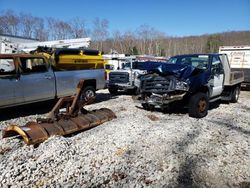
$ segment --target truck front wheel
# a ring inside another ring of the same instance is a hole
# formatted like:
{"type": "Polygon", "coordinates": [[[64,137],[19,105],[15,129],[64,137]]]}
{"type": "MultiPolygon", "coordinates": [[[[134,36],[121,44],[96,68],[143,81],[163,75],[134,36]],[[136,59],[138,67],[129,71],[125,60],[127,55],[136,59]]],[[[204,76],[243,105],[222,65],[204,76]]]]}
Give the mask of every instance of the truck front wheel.
{"type": "Polygon", "coordinates": [[[238,101],[240,93],[240,88],[241,87],[237,86],[233,89],[231,96],[231,101],[232,103],[236,103],[238,101]]]}
{"type": "Polygon", "coordinates": [[[82,90],[81,97],[83,99],[88,102],[86,103],[89,104],[90,104],[94,102],[96,98],[96,94],[95,89],[93,86],[88,86],[86,87],[82,90]]]}
{"type": "Polygon", "coordinates": [[[206,116],[208,112],[209,104],[208,96],[204,93],[199,92],[191,97],[189,101],[189,110],[188,108],[189,115],[190,117],[201,118],[205,117],[206,116]]]}

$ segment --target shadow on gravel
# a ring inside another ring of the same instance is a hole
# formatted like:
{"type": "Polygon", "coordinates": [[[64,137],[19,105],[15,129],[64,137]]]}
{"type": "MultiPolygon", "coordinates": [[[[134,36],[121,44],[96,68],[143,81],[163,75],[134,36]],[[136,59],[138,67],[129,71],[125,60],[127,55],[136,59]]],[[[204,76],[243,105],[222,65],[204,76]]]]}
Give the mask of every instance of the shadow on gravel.
{"type": "Polygon", "coordinates": [[[38,114],[44,114],[49,112],[53,107],[56,104],[57,100],[51,100],[49,101],[41,102],[37,103],[29,104],[13,107],[6,108],[4,109],[0,109],[0,121],[4,121],[7,120],[24,116],[26,116],[38,114]]]}
{"type": "Polygon", "coordinates": [[[245,105],[243,106],[241,106],[241,108],[247,111],[250,111],[250,107],[249,107],[245,105]]]}
{"type": "Polygon", "coordinates": [[[119,98],[117,96],[109,94],[110,93],[97,93],[95,103],[98,103],[106,101],[112,99],[119,98]]]}
{"type": "Polygon", "coordinates": [[[184,187],[182,188],[191,187],[197,187],[194,182],[193,176],[192,175],[192,171],[195,169],[196,165],[196,161],[190,157],[187,157],[187,158],[184,163],[181,164],[179,168],[179,174],[177,180],[177,187],[184,187]]]}
{"type": "MultiPolygon", "coordinates": [[[[12,107],[1,109],[0,110],[0,121],[3,121],[15,118],[32,115],[39,114],[43,114],[47,113],[52,110],[57,101],[58,100],[50,100],[48,101],[47,101],[35,103],[23,105],[12,107]]],[[[95,103],[97,103],[105,101],[116,98],[118,97],[114,96],[113,96],[108,93],[97,93],[96,99],[95,103]]]]}
{"type": "Polygon", "coordinates": [[[212,109],[220,108],[218,107],[222,104],[230,104],[228,102],[216,101],[217,102],[213,102],[209,103],[209,110],[214,110],[212,109]]]}
{"type": "Polygon", "coordinates": [[[208,121],[216,124],[217,125],[224,126],[230,129],[230,130],[234,130],[247,135],[250,136],[250,131],[244,129],[240,127],[234,126],[233,124],[225,122],[214,120],[208,120],[208,121]]]}
{"type": "MultiPolygon", "coordinates": [[[[188,108],[186,104],[186,106],[182,103],[180,102],[176,102],[178,103],[174,103],[170,105],[164,109],[158,108],[154,108],[150,110],[147,111],[152,111],[161,112],[165,114],[174,114],[178,115],[179,114],[184,114],[182,115],[188,114],[188,108]]],[[[209,104],[209,109],[208,111],[218,108],[220,106],[221,102],[214,102],[209,104]]],[[[144,109],[140,104],[136,106],[136,107],[140,109],[144,109]]]]}
{"type": "Polygon", "coordinates": [[[187,153],[186,150],[190,144],[192,144],[197,137],[199,136],[200,132],[199,130],[194,130],[191,132],[187,133],[186,137],[182,139],[182,141],[177,142],[175,146],[177,146],[173,149],[173,153],[174,153],[183,157],[183,153],[185,157],[184,160],[185,161],[181,163],[179,169],[179,173],[177,179],[177,186],[175,187],[197,187],[197,183],[195,183],[195,179],[197,179],[194,175],[195,168],[197,167],[197,160],[198,154],[195,156],[193,156],[187,153]]]}

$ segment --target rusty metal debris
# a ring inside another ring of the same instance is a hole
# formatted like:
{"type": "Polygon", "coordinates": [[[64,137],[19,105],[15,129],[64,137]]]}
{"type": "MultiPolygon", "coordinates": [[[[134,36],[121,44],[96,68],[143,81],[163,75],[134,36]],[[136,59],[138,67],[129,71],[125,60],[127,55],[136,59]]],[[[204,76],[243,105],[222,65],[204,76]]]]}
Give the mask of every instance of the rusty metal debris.
{"type": "Polygon", "coordinates": [[[111,120],[117,117],[114,112],[109,109],[105,108],[97,109],[99,110],[88,111],[82,107],[87,103],[87,102],[81,94],[82,89],[84,81],[82,79],[77,86],[77,91],[76,95],[72,96],[66,97],[61,98],[50,112],[47,118],[43,119],[39,119],[35,122],[27,122],[24,126],[12,125],[3,130],[3,138],[15,136],[20,135],[28,145],[41,143],[46,140],[50,137],[54,135],[67,135],[94,127],[111,120]],[[60,109],[64,107],[67,109],[63,112],[60,109]]]}

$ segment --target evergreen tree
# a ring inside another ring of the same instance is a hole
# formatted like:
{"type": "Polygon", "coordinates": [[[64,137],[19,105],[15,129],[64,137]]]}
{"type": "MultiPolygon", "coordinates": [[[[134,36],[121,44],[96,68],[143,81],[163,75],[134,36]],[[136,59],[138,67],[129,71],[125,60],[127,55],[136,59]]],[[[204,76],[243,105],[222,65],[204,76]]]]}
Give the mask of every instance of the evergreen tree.
{"type": "Polygon", "coordinates": [[[164,50],[163,47],[160,51],[160,56],[166,56],[165,48],[164,50]]]}
{"type": "Polygon", "coordinates": [[[138,54],[138,50],[135,45],[132,50],[132,55],[138,55],[139,53],[138,54]]]}
{"type": "Polygon", "coordinates": [[[207,40],[206,46],[205,49],[206,53],[213,53],[218,52],[219,48],[219,46],[223,45],[222,44],[222,41],[219,35],[210,35],[207,40]]]}

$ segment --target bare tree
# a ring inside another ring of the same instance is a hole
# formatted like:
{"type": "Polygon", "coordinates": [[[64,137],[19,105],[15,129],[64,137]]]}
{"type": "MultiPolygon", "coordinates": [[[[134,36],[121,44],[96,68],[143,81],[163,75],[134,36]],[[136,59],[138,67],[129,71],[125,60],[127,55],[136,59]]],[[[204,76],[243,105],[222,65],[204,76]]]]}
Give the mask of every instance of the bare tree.
{"type": "Polygon", "coordinates": [[[88,30],[86,29],[86,25],[84,20],[79,18],[80,17],[77,17],[73,19],[69,22],[70,27],[71,25],[72,33],[72,37],[74,38],[78,38],[87,37],[88,33],[88,30]]]}
{"type": "Polygon", "coordinates": [[[124,53],[125,51],[125,49],[123,43],[123,37],[120,31],[114,31],[112,37],[113,35],[112,49],[116,49],[116,51],[118,51],[120,53],[124,53]]]}
{"type": "Polygon", "coordinates": [[[104,19],[96,18],[95,19],[93,22],[93,26],[94,24],[92,32],[93,39],[96,41],[96,48],[102,50],[103,52],[103,43],[105,39],[107,39],[109,33],[108,30],[108,24],[109,24],[108,20],[104,19]]]}
{"type": "Polygon", "coordinates": [[[47,41],[49,38],[49,33],[47,29],[46,29],[44,24],[44,20],[45,19],[36,17],[36,23],[34,29],[34,36],[35,38],[40,40],[41,41],[47,41]]]}
{"type": "Polygon", "coordinates": [[[135,45],[136,45],[135,42],[136,42],[136,38],[135,34],[131,31],[126,31],[123,36],[123,41],[126,51],[126,53],[131,54],[135,45]]]}
{"type": "Polygon", "coordinates": [[[69,23],[56,19],[52,18],[49,18],[47,19],[48,25],[50,29],[49,35],[52,40],[56,40],[65,39],[71,38],[72,30],[72,29],[69,23]]]}
{"type": "Polygon", "coordinates": [[[20,18],[11,10],[6,10],[8,11],[4,12],[0,19],[0,27],[2,32],[6,34],[14,35],[18,35],[19,33],[19,28],[18,30],[20,23],[20,18]]]}
{"type": "Polygon", "coordinates": [[[164,39],[166,38],[165,34],[159,31],[155,31],[155,37],[154,42],[155,50],[154,54],[158,56],[163,56],[167,55],[165,53],[166,53],[163,46],[164,46],[164,39]],[[163,52],[164,51],[164,54],[163,52]]]}
{"type": "Polygon", "coordinates": [[[20,29],[22,33],[21,34],[22,36],[32,38],[36,38],[40,40],[46,40],[46,37],[44,25],[44,21],[42,18],[31,16],[33,15],[21,13],[19,17],[20,17],[20,29]]]}

